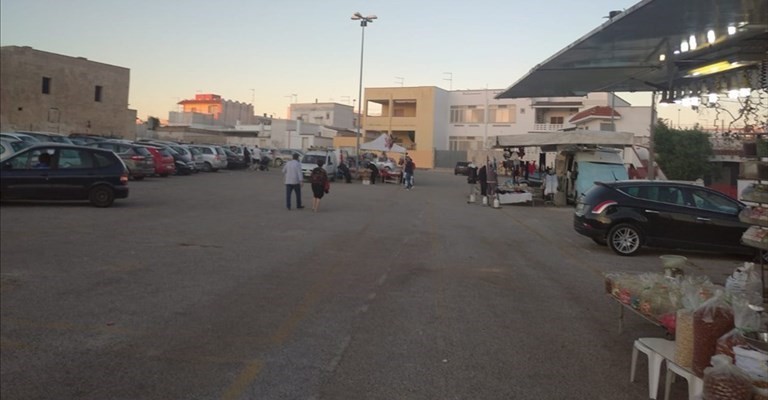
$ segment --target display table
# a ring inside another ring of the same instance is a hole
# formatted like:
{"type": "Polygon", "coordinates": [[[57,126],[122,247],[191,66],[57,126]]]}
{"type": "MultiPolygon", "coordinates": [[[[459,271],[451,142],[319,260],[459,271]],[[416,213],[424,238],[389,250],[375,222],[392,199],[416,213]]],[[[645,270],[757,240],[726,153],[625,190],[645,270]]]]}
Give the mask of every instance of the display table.
{"type": "Polygon", "coordinates": [[[519,203],[530,202],[533,206],[533,197],[532,193],[528,192],[510,192],[508,193],[498,193],[499,203],[502,204],[514,204],[519,203]]]}

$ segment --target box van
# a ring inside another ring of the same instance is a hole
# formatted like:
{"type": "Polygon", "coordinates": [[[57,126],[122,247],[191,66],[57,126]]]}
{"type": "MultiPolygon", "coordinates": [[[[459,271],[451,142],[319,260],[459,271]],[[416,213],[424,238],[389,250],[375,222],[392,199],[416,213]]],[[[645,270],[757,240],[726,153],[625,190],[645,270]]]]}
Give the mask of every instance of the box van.
{"type": "Polygon", "coordinates": [[[335,181],[338,171],[339,161],[349,156],[344,154],[347,152],[339,150],[309,150],[301,158],[302,171],[304,178],[309,178],[313,169],[317,167],[317,161],[321,160],[325,161],[323,166],[330,180],[335,181]]]}
{"type": "Polygon", "coordinates": [[[629,179],[627,171],[622,158],[621,149],[599,148],[589,149],[585,148],[561,150],[556,157],[556,172],[559,177],[560,189],[565,193],[567,202],[576,203],[578,197],[592,187],[596,181],[605,182],[610,182],[629,179]]]}

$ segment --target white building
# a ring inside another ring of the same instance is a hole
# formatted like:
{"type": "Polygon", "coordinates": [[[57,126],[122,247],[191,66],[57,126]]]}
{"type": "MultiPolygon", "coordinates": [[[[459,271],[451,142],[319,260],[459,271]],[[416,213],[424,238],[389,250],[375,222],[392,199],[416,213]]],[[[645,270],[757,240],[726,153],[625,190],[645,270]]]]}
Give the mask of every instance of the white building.
{"type": "Polygon", "coordinates": [[[300,119],[304,122],[325,126],[351,130],[355,128],[356,120],[354,111],[352,106],[336,103],[296,103],[290,105],[290,120],[296,120],[300,119]]]}

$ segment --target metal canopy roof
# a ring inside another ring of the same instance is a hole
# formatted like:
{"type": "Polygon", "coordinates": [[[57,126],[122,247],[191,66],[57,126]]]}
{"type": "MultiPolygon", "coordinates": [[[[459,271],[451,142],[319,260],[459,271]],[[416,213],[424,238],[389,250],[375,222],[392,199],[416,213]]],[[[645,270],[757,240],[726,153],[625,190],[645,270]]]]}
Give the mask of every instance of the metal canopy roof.
{"type": "Polygon", "coordinates": [[[768,0],[643,0],[605,23],[534,68],[526,75],[495,98],[507,98],[570,96],[582,96],[590,92],[663,90],[681,86],[700,79],[705,75],[725,73],[711,70],[694,74],[693,69],[718,63],[732,66],[731,75],[740,69],[757,69],[760,62],[767,63],[768,39],[768,0]],[[696,48],[682,53],[683,41],[689,42],[691,35],[695,36],[696,48]],[[715,34],[714,43],[708,43],[707,33],[711,29],[715,34]],[[728,34],[728,26],[735,27],[735,33],[728,34]],[[662,53],[666,59],[660,60],[662,53]]]}

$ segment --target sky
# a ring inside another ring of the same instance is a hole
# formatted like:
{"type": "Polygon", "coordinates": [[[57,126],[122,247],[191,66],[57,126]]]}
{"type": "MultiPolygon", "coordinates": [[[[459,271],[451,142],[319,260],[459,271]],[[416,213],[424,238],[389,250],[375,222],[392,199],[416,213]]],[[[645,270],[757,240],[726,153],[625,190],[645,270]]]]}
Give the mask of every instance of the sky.
{"type": "MultiPolygon", "coordinates": [[[[378,16],[365,30],[363,87],[436,86],[446,89],[502,89],[511,85],[539,63],[605,22],[609,11],[630,8],[637,0],[595,0],[575,2],[571,0],[524,1],[494,0],[409,0],[368,1],[358,0],[184,0],[0,0],[0,46],[22,46],[129,68],[131,72],[129,104],[142,120],[151,115],[165,120],[178,101],[193,98],[196,93],[214,93],[230,100],[252,103],[256,113],[284,117],[290,102],[334,102],[350,104],[358,97],[362,27],[350,18],[354,12],[378,16]]],[[[650,105],[650,94],[624,95],[634,105],[650,105]]]]}

